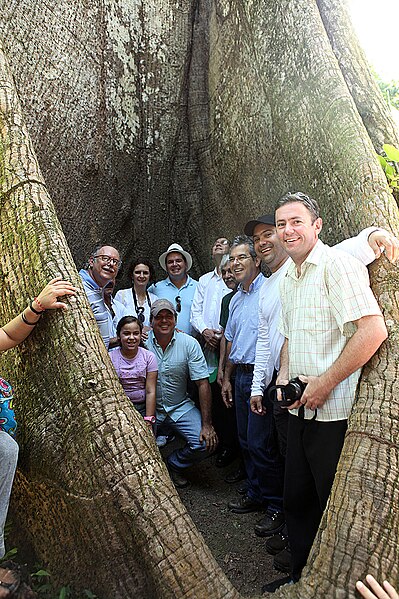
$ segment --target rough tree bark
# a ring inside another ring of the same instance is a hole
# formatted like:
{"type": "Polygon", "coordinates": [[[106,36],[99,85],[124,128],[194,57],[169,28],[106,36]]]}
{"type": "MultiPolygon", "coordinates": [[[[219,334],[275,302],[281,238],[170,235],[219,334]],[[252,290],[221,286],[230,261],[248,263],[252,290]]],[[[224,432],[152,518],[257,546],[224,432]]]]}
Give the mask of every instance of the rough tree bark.
{"type": "MultiPolygon", "coordinates": [[[[311,191],[320,201],[325,222],[324,240],[335,242],[369,224],[381,224],[397,232],[398,212],[374,153],[374,132],[383,117],[375,100],[378,91],[371,91],[376,126],[367,124],[360,102],[348,82],[349,60],[336,60],[345,42],[336,33],[332,3],[312,0],[262,0],[132,1],[57,3],[56,9],[25,0],[10,6],[3,2],[0,26],[32,137],[74,255],[82,257],[96,237],[106,231],[128,258],[129,252],[145,251],[154,258],[171,240],[179,240],[194,253],[197,272],[203,269],[210,240],[221,232],[232,235],[252,216],[272,209],[275,199],[288,189],[311,191]],[[74,198],[69,199],[73,180],[74,198]],[[118,214],[110,224],[110,214],[118,214]]],[[[373,269],[372,281],[388,324],[391,336],[363,376],[333,493],[307,568],[299,585],[280,592],[283,597],[354,597],[354,581],[369,571],[398,583],[398,436],[397,349],[398,325],[397,270],[383,261],[373,269]]],[[[43,408],[54,402],[56,410],[43,409],[34,421],[45,387],[36,373],[38,356],[16,351],[14,375],[25,375],[24,389],[32,398],[26,409],[24,455],[31,466],[18,488],[28,487],[39,477],[54,491],[53,476],[41,455],[45,430],[51,431],[57,443],[61,425],[75,408],[88,429],[93,421],[92,409],[111,402],[102,385],[111,385],[100,377],[102,354],[83,362],[87,372],[81,379],[84,390],[99,379],[100,392],[83,395],[72,370],[51,360],[51,351],[62,343],[53,341],[52,330],[37,331],[47,343],[43,354],[63,382],[57,397],[53,394],[43,408]]],[[[76,453],[75,444],[106,468],[123,441],[114,431],[128,408],[124,403],[105,427],[108,444],[102,455],[95,447],[103,438],[89,442],[70,426],[68,433],[73,444],[59,443],[69,451],[64,475],[71,476],[72,466],[79,467],[77,489],[99,479],[98,469],[84,482],[86,457],[76,453]]],[[[56,262],[50,242],[34,242],[41,250],[40,265],[51,255],[56,268],[71,267],[65,248],[56,262]]],[[[87,360],[79,334],[67,354],[87,360]]],[[[222,587],[199,596],[219,597],[232,592],[222,578],[222,587]]],[[[181,560],[184,577],[177,569],[172,572],[179,584],[186,584],[186,562],[181,560]]],[[[155,451],[147,443],[150,468],[158,468],[155,451]]],[[[157,552],[151,544],[146,564],[149,568],[157,552]]],[[[87,330],[87,325],[78,319],[71,330],[87,330]]],[[[38,534],[35,544],[44,552],[45,540],[38,534]]],[[[51,516],[58,513],[49,493],[45,498],[52,507],[51,516]]],[[[69,516],[70,495],[61,511],[69,516]]],[[[121,529],[126,527],[126,509],[122,509],[121,529]]],[[[150,505],[159,505],[157,488],[150,505]]],[[[15,279],[8,289],[19,292],[15,279]]],[[[141,495],[135,510],[143,509],[141,495]]],[[[363,79],[354,76],[354,88],[363,79]]]]}
{"type": "MultiPolygon", "coordinates": [[[[24,531],[26,540],[34,546],[53,574],[55,582],[71,581],[76,589],[89,588],[103,599],[143,597],[239,597],[220,570],[181,502],[168,476],[153,438],[119,385],[82,288],[80,295],[67,314],[45,314],[42,322],[22,348],[8,353],[5,370],[13,380],[18,379],[18,412],[21,423],[21,467],[14,485],[14,512],[24,531]]],[[[10,319],[45,282],[59,273],[81,284],[44,183],[22,116],[4,57],[0,53],[0,112],[1,140],[0,170],[2,262],[1,267],[2,321],[10,319]]]]}

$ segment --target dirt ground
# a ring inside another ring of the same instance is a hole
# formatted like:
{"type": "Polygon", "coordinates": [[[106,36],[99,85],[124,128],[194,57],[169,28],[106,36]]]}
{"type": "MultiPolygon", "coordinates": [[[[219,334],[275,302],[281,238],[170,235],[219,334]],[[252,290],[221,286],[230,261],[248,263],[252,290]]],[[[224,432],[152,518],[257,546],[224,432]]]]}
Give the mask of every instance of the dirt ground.
{"type": "MultiPolygon", "coordinates": [[[[212,456],[189,470],[187,476],[191,485],[185,489],[177,489],[183,502],[220,566],[234,586],[245,597],[261,596],[261,588],[263,584],[284,576],[273,568],[273,557],[268,554],[265,549],[265,540],[256,536],[253,529],[254,524],[262,517],[262,513],[234,514],[228,510],[227,503],[238,496],[236,489],[240,484],[232,485],[225,482],[224,477],[239,466],[236,462],[225,468],[216,468],[215,463],[215,457],[212,456]]],[[[164,458],[177,446],[175,442],[162,449],[164,458]]]]}

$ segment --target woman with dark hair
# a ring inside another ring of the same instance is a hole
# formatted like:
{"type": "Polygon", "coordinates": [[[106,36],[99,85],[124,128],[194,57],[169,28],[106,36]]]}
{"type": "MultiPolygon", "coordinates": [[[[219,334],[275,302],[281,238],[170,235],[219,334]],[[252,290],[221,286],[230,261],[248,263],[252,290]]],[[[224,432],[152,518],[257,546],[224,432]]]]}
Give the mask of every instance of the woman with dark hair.
{"type": "Polygon", "coordinates": [[[153,294],[148,292],[148,286],[155,278],[153,265],[147,259],[139,257],[133,262],[129,270],[129,277],[132,283],[131,288],[119,290],[114,298],[123,304],[130,314],[136,316],[143,326],[146,333],[150,326],[150,311],[151,305],[157,298],[153,294]]]}
{"type": "Polygon", "coordinates": [[[117,338],[121,347],[110,352],[110,357],[122,386],[126,394],[143,417],[147,424],[154,427],[155,423],[156,397],[156,385],[158,370],[157,360],[155,354],[141,346],[143,325],[136,316],[123,316],[117,326],[117,338]]]}

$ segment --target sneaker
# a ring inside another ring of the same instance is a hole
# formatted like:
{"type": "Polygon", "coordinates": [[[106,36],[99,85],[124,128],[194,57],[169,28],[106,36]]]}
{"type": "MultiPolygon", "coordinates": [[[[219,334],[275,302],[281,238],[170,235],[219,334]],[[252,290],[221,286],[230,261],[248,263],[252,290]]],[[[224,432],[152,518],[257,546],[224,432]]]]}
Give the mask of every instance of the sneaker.
{"type": "Polygon", "coordinates": [[[245,495],[237,499],[233,500],[228,503],[228,509],[234,513],[240,514],[249,513],[262,510],[262,505],[258,502],[252,498],[247,495],[245,495]]]}
{"type": "Polygon", "coordinates": [[[274,568],[279,571],[283,573],[290,573],[291,569],[291,553],[289,548],[287,547],[275,556],[273,563],[274,568]]]}
{"type": "Polygon", "coordinates": [[[285,518],[283,512],[275,511],[268,509],[265,516],[255,525],[254,530],[256,535],[261,537],[265,537],[272,536],[279,532],[284,528],[285,522],[285,518]]]}
{"type": "Polygon", "coordinates": [[[175,440],[175,436],[171,434],[172,435],[160,435],[156,437],[156,443],[159,448],[166,446],[169,443],[175,440]]]}
{"type": "Polygon", "coordinates": [[[283,531],[268,538],[265,545],[267,552],[271,555],[276,555],[288,547],[288,535],[283,531]]]}
{"type": "Polygon", "coordinates": [[[276,580],[270,583],[265,584],[262,588],[262,593],[273,593],[281,587],[281,586],[286,585],[290,585],[294,584],[294,581],[290,578],[292,577],[288,576],[276,580]]]}

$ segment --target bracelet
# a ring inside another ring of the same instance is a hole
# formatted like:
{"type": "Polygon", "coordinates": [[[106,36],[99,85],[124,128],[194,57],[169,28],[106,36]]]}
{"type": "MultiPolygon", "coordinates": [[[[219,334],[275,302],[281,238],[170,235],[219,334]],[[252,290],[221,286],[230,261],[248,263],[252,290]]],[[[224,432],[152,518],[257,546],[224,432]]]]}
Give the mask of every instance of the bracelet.
{"type": "Polygon", "coordinates": [[[38,322],[39,321],[33,322],[35,323],[30,322],[27,320],[25,315],[23,311],[21,314],[22,321],[27,325],[32,326],[36,326],[38,322]]]}
{"type": "Polygon", "coordinates": [[[36,310],[33,306],[33,301],[37,301],[36,299],[34,300],[32,300],[29,305],[29,309],[35,314],[41,316],[43,314],[44,310],[39,310],[41,311],[36,310]]]}
{"type": "MultiPolygon", "coordinates": [[[[35,301],[41,310],[41,312],[44,312],[46,309],[43,305],[38,299],[39,298],[35,297],[32,302],[32,304],[34,300],[35,301]]],[[[35,313],[39,313],[37,311],[33,310],[35,313]]]]}

